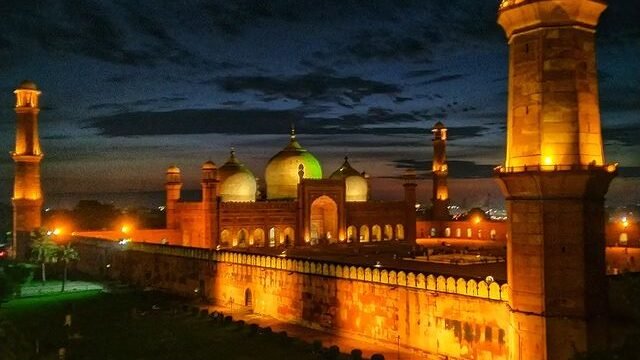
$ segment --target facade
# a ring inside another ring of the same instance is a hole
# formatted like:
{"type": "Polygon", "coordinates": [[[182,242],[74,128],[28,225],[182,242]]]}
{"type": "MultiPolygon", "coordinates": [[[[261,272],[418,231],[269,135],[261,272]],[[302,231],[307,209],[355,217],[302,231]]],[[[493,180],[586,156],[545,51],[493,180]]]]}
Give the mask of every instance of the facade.
{"type": "Polygon", "coordinates": [[[232,151],[229,160],[219,168],[212,162],[205,162],[202,167],[202,200],[197,202],[182,201],[180,194],[182,185],[180,169],[174,166],[168,168],[166,174],[166,220],[168,233],[138,234],[138,238],[148,236],[147,241],[161,241],[158,236],[172,244],[205,248],[230,247],[256,247],[297,246],[340,243],[364,243],[380,241],[415,241],[415,173],[406,174],[405,197],[402,201],[382,202],[370,200],[367,176],[354,169],[346,157],[344,163],[326,179],[322,177],[323,172],[320,163],[313,154],[301,146],[292,130],[289,143],[268,162],[265,173],[266,185],[266,200],[257,195],[256,179],[232,151]]]}

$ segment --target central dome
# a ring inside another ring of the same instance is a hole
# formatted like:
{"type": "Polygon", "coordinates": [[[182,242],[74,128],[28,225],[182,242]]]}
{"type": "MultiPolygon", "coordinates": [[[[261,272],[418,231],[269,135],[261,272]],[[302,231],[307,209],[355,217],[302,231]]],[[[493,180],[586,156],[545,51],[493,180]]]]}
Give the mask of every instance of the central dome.
{"type": "Polygon", "coordinates": [[[265,177],[267,188],[267,199],[295,199],[297,196],[297,186],[299,182],[299,177],[298,173],[300,164],[304,166],[304,178],[317,179],[322,179],[322,169],[320,164],[316,157],[301,146],[296,139],[293,129],[289,143],[285,148],[270,159],[267,165],[265,173],[265,177]]]}
{"type": "Polygon", "coordinates": [[[228,161],[218,169],[218,173],[220,184],[220,193],[221,201],[226,202],[250,202],[255,201],[256,193],[256,180],[252,172],[247,168],[235,157],[235,151],[232,150],[228,161]]]}

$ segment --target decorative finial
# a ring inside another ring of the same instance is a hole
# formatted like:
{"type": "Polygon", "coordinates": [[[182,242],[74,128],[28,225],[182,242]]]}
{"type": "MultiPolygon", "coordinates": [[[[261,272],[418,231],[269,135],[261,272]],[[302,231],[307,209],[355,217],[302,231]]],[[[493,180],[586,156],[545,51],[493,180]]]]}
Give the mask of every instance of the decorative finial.
{"type": "Polygon", "coordinates": [[[235,149],[232,145],[230,148],[230,154],[232,157],[235,156],[235,149]]]}
{"type": "Polygon", "coordinates": [[[291,139],[294,140],[296,136],[295,133],[295,126],[294,122],[291,122],[291,139]]]}

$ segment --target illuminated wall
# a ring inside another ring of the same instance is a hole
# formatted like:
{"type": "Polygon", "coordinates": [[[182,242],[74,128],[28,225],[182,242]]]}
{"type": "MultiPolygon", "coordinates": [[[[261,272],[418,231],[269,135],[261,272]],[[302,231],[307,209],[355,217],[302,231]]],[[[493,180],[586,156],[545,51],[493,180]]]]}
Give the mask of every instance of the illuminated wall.
{"type": "Polygon", "coordinates": [[[94,240],[78,240],[78,248],[81,254],[78,268],[83,271],[125,281],[140,286],[152,286],[183,295],[192,295],[196,289],[221,305],[233,307],[244,306],[247,291],[251,292],[253,310],[277,319],[340,334],[356,335],[377,342],[397,344],[398,338],[402,346],[455,359],[507,359],[508,333],[508,308],[504,305],[509,295],[508,288],[495,283],[399,271],[389,269],[367,268],[278,257],[262,256],[188,248],[143,244],[130,244],[125,248],[113,243],[94,240]]]}

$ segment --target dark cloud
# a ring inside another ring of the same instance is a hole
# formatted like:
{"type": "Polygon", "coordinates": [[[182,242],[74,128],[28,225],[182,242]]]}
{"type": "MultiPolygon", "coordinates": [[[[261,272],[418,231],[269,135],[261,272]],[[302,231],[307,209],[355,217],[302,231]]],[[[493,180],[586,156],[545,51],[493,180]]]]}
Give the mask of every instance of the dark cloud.
{"type": "Polygon", "coordinates": [[[420,83],[420,85],[429,85],[439,83],[448,82],[460,79],[466,76],[467,75],[461,74],[451,74],[447,75],[444,75],[429,79],[420,83]]]}
{"type": "Polygon", "coordinates": [[[363,31],[355,37],[354,42],[346,47],[346,51],[358,59],[375,59],[384,60],[408,58],[420,58],[425,61],[433,55],[434,46],[441,42],[442,38],[437,32],[425,31],[428,36],[419,37],[415,37],[404,35],[398,36],[385,29],[375,31],[367,30],[363,31]]]}
{"type": "MultiPolygon", "coordinates": [[[[84,128],[93,128],[98,130],[99,134],[107,137],[122,136],[151,136],[185,134],[205,134],[209,133],[253,135],[276,134],[287,134],[291,125],[295,123],[298,132],[307,134],[324,135],[377,135],[384,136],[424,134],[425,138],[430,137],[430,127],[423,125],[428,116],[419,117],[412,114],[394,113],[387,109],[373,108],[362,114],[349,114],[332,118],[324,118],[312,116],[300,110],[277,110],[255,109],[244,110],[228,109],[180,110],[164,112],[130,112],[95,118],[86,121],[84,128]],[[414,122],[417,125],[396,125],[414,122]]],[[[468,138],[481,136],[488,128],[479,126],[450,127],[450,139],[468,138]]]]}
{"type": "Polygon", "coordinates": [[[631,125],[615,127],[605,127],[602,129],[603,135],[603,139],[608,143],[615,142],[626,146],[637,145],[638,143],[638,134],[640,134],[640,124],[631,124],[631,125]]]}
{"type": "MultiPolygon", "coordinates": [[[[456,178],[484,178],[491,177],[494,169],[496,165],[477,164],[476,162],[463,160],[450,160],[447,161],[449,172],[449,176],[456,178]]],[[[400,159],[392,161],[394,166],[399,169],[403,169],[412,168],[417,170],[417,172],[423,176],[430,176],[432,165],[432,161],[428,160],[400,159]]]]}
{"type": "Polygon", "coordinates": [[[407,72],[405,75],[406,78],[415,78],[420,77],[431,76],[436,74],[441,70],[435,69],[422,69],[420,70],[415,70],[407,72]]]}
{"type": "Polygon", "coordinates": [[[379,94],[394,95],[401,91],[400,87],[396,85],[354,76],[342,77],[318,73],[309,73],[307,74],[287,77],[251,76],[228,76],[210,80],[204,83],[216,83],[224,90],[231,93],[250,91],[255,91],[268,96],[284,97],[301,101],[318,100],[347,100],[353,102],[358,102],[367,96],[379,94]]]}
{"type": "Polygon", "coordinates": [[[106,103],[100,103],[91,105],[86,108],[89,110],[110,110],[125,111],[128,109],[135,109],[140,107],[155,106],[166,104],[174,104],[186,101],[189,99],[183,96],[162,96],[164,97],[141,99],[127,102],[119,103],[110,102],[106,103]]]}

